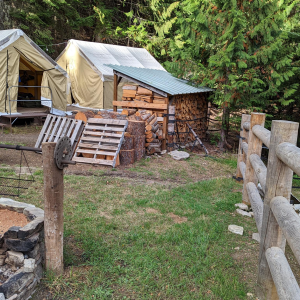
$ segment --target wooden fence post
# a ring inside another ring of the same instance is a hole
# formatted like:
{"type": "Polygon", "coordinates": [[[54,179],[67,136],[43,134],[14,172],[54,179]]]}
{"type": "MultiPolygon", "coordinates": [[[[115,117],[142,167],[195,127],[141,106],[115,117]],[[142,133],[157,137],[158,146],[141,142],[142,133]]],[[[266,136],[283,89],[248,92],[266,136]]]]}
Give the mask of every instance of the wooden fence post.
{"type": "Polygon", "coordinates": [[[258,125],[264,126],[265,120],[265,114],[261,113],[252,113],[251,116],[249,132],[248,151],[246,162],[246,166],[244,182],[243,191],[243,202],[248,205],[252,204],[251,203],[247,192],[247,188],[246,187],[248,182],[253,182],[256,186],[258,183],[258,181],[254,170],[252,166],[250,161],[250,157],[252,154],[256,154],[260,157],[261,156],[262,146],[262,141],[257,137],[256,137],[252,131],[253,126],[258,125]]]}
{"type": "Polygon", "coordinates": [[[274,300],[278,299],[278,296],[266,257],[266,250],[272,247],[280,247],[284,253],[286,240],[271,210],[270,205],[271,200],[276,196],[282,196],[289,200],[290,198],[293,175],[293,171],[278,158],[276,154],[276,147],[283,142],[288,142],[295,145],[297,141],[298,129],[299,124],[294,122],[284,121],[273,121],[272,125],[268,161],[267,175],[264,202],[262,226],[260,240],[259,268],[258,277],[258,286],[257,293],[260,300],[274,300]]]}
{"type": "Polygon", "coordinates": [[[44,207],[45,219],[44,224],[46,255],[46,269],[54,272],[55,274],[60,275],[63,273],[63,198],[64,194],[63,171],[57,168],[54,158],[54,152],[56,144],[52,142],[50,143],[42,143],[43,166],[44,176],[44,207]]]}
{"type": "Polygon", "coordinates": [[[236,179],[242,178],[242,174],[240,168],[240,162],[246,162],[246,155],[244,151],[242,149],[242,144],[244,141],[248,142],[249,132],[243,127],[244,123],[249,122],[250,122],[251,116],[252,115],[242,114],[241,124],[240,133],[239,145],[238,156],[238,157],[236,179]],[[245,139],[245,140],[243,139],[244,137],[245,139]]]}

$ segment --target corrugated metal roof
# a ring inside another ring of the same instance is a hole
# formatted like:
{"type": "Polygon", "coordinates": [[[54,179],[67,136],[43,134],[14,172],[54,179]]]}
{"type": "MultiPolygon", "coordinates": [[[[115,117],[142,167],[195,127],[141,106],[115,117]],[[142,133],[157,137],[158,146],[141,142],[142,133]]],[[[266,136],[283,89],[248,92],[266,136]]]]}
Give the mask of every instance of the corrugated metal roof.
{"type": "Polygon", "coordinates": [[[140,68],[131,67],[115,65],[109,65],[112,69],[129,77],[153,87],[170,95],[190,94],[197,93],[210,92],[215,90],[207,87],[195,87],[188,84],[188,82],[177,78],[165,71],[152,69],[140,68]]]}
{"type": "Polygon", "coordinates": [[[75,40],[69,40],[69,45],[73,45],[79,49],[101,73],[104,81],[107,79],[112,79],[113,71],[110,67],[106,66],[110,64],[143,68],[165,70],[160,64],[146,49],[142,48],[129,47],[123,46],[100,43],[75,40]]]}

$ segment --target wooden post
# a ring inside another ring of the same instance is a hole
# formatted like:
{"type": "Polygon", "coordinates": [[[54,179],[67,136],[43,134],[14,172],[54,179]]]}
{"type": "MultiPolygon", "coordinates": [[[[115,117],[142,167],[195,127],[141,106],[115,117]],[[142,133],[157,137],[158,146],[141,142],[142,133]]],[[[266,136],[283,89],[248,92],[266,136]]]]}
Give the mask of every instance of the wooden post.
{"type": "MultiPolygon", "coordinates": [[[[114,101],[118,101],[118,75],[114,74],[114,95],[113,97],[114,101]]],[[[117,112],[117,106],[113,106],[113,111],[116,112],[117,112]]]]}
{"type": "Polygon", "coordinates": [[[240,137],[243,137],[239,139],[239,145],[238,156],[237,169],[236,178],[242,178],[242,174],[239,166],[241,161],[246,162],[246,155],[242,149],[242,143],[244,142],[248,142],[249,132],[250,131],[246,131],[243,126],[245,122],[250,122],[251,116],[252,115],[242,114],[241,126],[240,131],[240,137]],[[241,139],[244,138],[245,138],[245,140],[241,139]]]}
{"type": "Polygon", "coordinates": [[[175,141],[174,135],[173,135],[175,131],[175,110],[175,106],[171,105],[169,107],[169,114],[174,116],[169,116],[169,122],[171,123],[168,123],[168,151],[172,151],[174,149],[174,145],[173,145],[175,141]],[[172,144],[172,146],[169,146],[169,144],[172,144]],[[173,122],[170,122],[171,121],[173,122]]]}
{"type": "Polygon", "coordinates": [[[252,113],[250,122],[249,135],[248,150],[246,162],[246,168],[244,181],[243,192],[243,202],[248,205],[251,205],[249,197],[247,191],[246,186],[248,182],[253,182],[256,186],[258,183],[258,181],[255,173],[250,161],[250,158],[251,154],[256,154],[260,157],[261,156],[262,146],[262,141],[258,138],[256,137],[252,131],[252,127],[256,125],[259,125],[264,126],[265,118],[265,114],[261,113],[252,113]]]}
{"type": "Polygon", "coordinates": [[[52,142],[50,143],[42,143],[43,166],[44,178],[44,208],[45,216],[44,227],[45,235],[46,257],[46,269],[53,271],[55,274],[59,275],[63,274],[63,198],[64,194],[63,171],[57,168],[54,158],[54,152],[56,144],[52,142]]]}
{"type": "Polygon", "coordinates": [[[284,253],[286,240],[271,210],[270,205],[271,200],[276,196],[284,196],[289,202],[291,191],[293,175],[293,171],[278,158],[276,154],[277,145],[283,142],[288,142],[295,145],[297,141],[298,128],[299,124],[294,122],[284,121],[273,121],[272,125],[269,152],[265,195],[264,199],[263,216],[260,243],[259,265],[257,294],[260,299],[275,300],[279,298],[272,277],[265,254],[268,249],[272,247],[280,247],[284,253]]]}

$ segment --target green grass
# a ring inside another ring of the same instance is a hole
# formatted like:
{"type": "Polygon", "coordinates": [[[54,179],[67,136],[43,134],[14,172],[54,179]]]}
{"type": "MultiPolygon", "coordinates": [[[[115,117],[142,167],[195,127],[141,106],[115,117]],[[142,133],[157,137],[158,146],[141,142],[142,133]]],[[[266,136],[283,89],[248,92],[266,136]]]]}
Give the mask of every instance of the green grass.
{"type": "MultiPolygon", "coordinates": [[[[207,299],[247,299],[248,286],[242,275],[243,269],[232,256],[236,246],[246,249],[251,242],[251,234],[256,231],[254,221],[234,214],[234,204],[241,201],[241,193],[235,191],[242,186],[231,179],[216,179],[187,184],[172,188],[162,185],[149,185],[143,184],[131,185],[124,179],[93,176],[79,176],[67,175],[65,179],[65,197],[64,201],[65,233],[64,261],[66,270],[64,276],[56,278],[48,274],[44,280],[44,288],[50,291],[55,299],[207,299]],[[244,236],[238,236],[227,231],[229,223],[244,226],[244,236]],[[184,222],[179,224],[173,221],[173,215],[184,222]]],[[[36,181],[20,200],[42,207],[42,173],[36,173],[36,181]]],[[[166,178],[181,176],[172,172],[166,178]]],[[[220,160],[220,164],[232,165],[233,163],[220,160]]],[[[198,164],[193,159],[191,164],[198,164]]]]}

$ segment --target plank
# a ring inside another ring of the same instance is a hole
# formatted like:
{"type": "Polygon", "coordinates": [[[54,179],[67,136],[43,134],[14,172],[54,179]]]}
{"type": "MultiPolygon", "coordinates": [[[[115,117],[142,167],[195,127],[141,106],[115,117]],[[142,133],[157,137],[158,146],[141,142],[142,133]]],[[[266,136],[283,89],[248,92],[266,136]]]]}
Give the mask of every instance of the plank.
{"type": "Polygon", "coordinates": [[[71,139],[71,143],[74,144],[75,140],[78,141],[75,139],[77,139],[79,132],[81,136],[81,133],[83,129],[84,125],[82,120],[78,120],[72,135],[71,139]]]}
{"type": "MultiPolygon", "coordinates": [[[[102,155],[115,156],[116,152],[106,152],[106,151],[92,150],[80,149],[76,151],[78,152],[76,153],[84,153],[98,155],[102,155]]],[[[101,145],[100,146],[101,148],[101,145]]]]}
{"type": "Polygon", "coordinates": [[[123,126],[113,127],[97,126],[86,125],[85,128],[86,129],[91,130],[108,131],[112,131],[121,132],[124,128],[123,126]]]}
{"type": "Polygon", "coordinates": [[[58,131],[54,140],[54,142],[57,142],[60,137],[63,130],[66,122],[66,118],[63,118],[58,130],[58,131]]]}
{"type": "Polygon", "coordinates": [[[113,101],[113,105],[115,106],[135,108],[146,108],[159,109],[166,110],[168,106],[167,104],[156,104],[143,102],[123,101],[113,101]]]}
{"type": "Polygon", "coordinates": [[[97,144],[80,143],[79,142],[78,147],[87,148],[96,149],[100,148],[98,149],[109,150],[116,150],[119,148],[115,146],[102,145],[100,146],[97,144]]]}
{"type": "Polygon", "coordinates": [[[73,157],[73,159],[72,160],[80,163],[84,163],[95,164],[107,165],[112,166],[113,164],[113,160],[109,160],[97,159],[91,158],[77,157],[73,157]]]}
{"type": "Polygon", "coordinates": [[[83,133],[85,134],[99,136],[105,136],[110,137],[121,138],[122,136],[122,134],[111,133],[107,132],[108,133],[104,132],[100,132],[92,131],[84,130],[83,133]]]}
{"type": "Polygon", "coordinates": [[[101,136],[100,138],[94,137],[85,136],[81,138],[81,141],[90,141],[101,142],[112,143],[119,144],[120,142],[120,138],[113,140],[115,139],[101,139],[101,136]]]}
{"type": "Polygon", "coordinates": [[[87,120],[87,124],[102,124],[107,125],[105,124],[114,125],[119,125],[123,126],[126,125],[127,120],[123,120],[107,119],[94,118],[90,118],[87,120]]]}
{"type": "Polygon", "coordinates": [[[43,139],[41,143],[42,144],[44,142],[46,142],[49,135],[51,131],[53,124],[57,117],[56,116],[52,116],[54,117],[52,118],[50,123],[49,124],[47,130],[43,139]]]}
{"type": "Polygon", "coordinates": [[[35,147],[36,148],[40,148],[41,142],[42,141],[47,128],[48,128],[48,124],[49,124],[52,117],[52,115],[48,114],[48,115],[45,121],[44,126],[43,126],[41,131],[36,142],[35,147]]]}
{"type": "MultiPolygon", "coordinates": [[[[52,132],[48,140],[48,142],[53,142],[54,136],[56,136],[57,131],[59,127],[59,123],[60,124],[62,119],[61,118],[57,118],[57,121],[56,119],[55,124],[52,130],[52,132]]],[[[51,127],[53,126],[51,123],[51,127]]]]}

